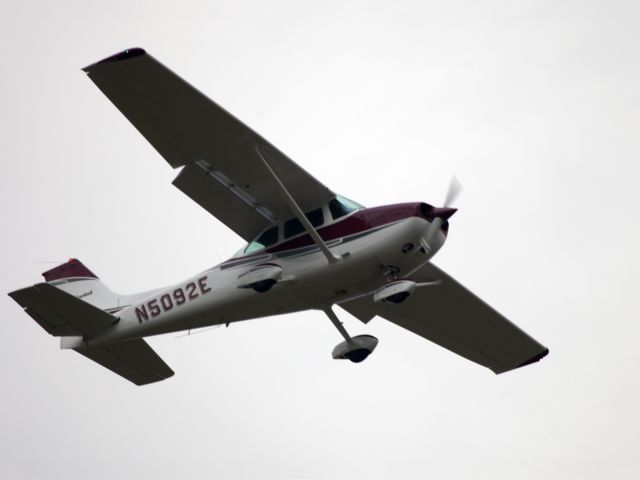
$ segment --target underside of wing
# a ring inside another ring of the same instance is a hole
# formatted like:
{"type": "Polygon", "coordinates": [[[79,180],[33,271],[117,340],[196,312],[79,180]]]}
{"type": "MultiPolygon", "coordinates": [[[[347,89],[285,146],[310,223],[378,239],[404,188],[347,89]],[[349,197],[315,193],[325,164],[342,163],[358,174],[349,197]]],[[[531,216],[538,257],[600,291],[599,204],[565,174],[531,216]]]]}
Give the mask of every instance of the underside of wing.
{"type": "Polygon", "coordinates": [[[417,282],[439,282],[434,285],[418,288],[401,304],[374,303],[371,296],[363,297],[339,305],[364,322],[378,315],[478,364],[485,366],[498,374],[538,361],[548,354],[548,349],[539,343],[440,269],[431,264],[427,264],[409,278],[417,282]]]}
{"type": "Polygon", "coordinates": [[[184,167],[174,182],[177,187],[246,240],[250,240],[271,224],[292,216],[286,202],[280,197],[257,154],[257,147],[267,156],[273,169],[304,211],[317,207],[336,195],[260,136],[141,49],[136,48],[125,51],[85,68],[89,77],[167,161],[173,168],[184,167]]]}

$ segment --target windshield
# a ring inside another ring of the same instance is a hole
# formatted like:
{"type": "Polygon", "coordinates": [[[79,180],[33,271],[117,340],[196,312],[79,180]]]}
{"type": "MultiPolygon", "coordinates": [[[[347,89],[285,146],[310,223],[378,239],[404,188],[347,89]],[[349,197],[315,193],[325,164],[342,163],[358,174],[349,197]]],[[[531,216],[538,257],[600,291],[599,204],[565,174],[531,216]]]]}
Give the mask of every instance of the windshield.
{"type": "Polygon", "coordinates": [[[339,195],[334,199],[329,202],[329,207],[332,216],[334,220],[342,217],[354,211],[359,210],[364,208],[363,206],[353,201],[339,195]]]}

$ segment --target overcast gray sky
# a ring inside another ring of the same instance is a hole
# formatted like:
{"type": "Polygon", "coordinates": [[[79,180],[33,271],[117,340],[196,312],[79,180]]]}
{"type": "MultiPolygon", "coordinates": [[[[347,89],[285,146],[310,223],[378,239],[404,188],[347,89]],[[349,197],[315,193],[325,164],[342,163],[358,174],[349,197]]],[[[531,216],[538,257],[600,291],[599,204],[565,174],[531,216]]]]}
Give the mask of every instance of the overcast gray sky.
{"type": "Polygon", "coordinates": [[[0,296],[0,378],[0,478],[17,478],[247,478],[627,479],[640,477],[640,421],[638,292],[640,105],[640,11],[636,2],[594,1],[318,2],[22,2],[3,0],[0,18],[0,157],[3,167],[0,194],[2,220],[0,293],[36,283],[53,262],[77,256],[116,291],[131,292],[176,282],[231,255],[243,241],[171,185],[175,173],[79,69],[127,47],[140,46],[248,124],[331,188],[368,206],[407,201],[441,202],[451,174],[456,174],[465,188],[445,246],[435,262],[551,349],[551,354],[539,364],[499,376],[378,318],[366,326],[342,312],[350,333],[370,333],[381,339],[377,351],[359,365],[330,360],[331,348],[342,339],[324,315],[312,312],[246,322],[185,338],[167,335],[149,341],[177,374],[169,380],[140,389],[71,351],[64,351],[6,295],[0,296]]]}

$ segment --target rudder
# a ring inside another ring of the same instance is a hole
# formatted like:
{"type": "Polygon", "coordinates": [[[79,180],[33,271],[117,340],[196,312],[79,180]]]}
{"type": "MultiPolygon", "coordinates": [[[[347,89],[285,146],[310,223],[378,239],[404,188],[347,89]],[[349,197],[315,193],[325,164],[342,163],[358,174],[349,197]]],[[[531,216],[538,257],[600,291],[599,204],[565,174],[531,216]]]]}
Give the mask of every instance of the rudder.
{"type": "Polygon", "coordinates": [[[114,293],[90,270],[79,260],[75,258],[70,258],[68,262],[57,266],[47,271],[42,274],[46,282],[96,307],[111,313],[115,313],[122,307],[121,302],[121,296],[114,293]]]}

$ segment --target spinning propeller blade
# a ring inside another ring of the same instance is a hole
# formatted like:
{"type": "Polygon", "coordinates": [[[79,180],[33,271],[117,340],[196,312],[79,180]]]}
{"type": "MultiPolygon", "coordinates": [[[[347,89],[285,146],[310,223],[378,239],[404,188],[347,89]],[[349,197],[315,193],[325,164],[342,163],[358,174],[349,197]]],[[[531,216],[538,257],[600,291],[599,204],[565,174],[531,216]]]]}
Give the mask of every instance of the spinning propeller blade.
{"type": "Polygon", "coordinates": [[[446,196],[445,201],[443,207],[448,209],[453,204],[461,192],[462,191],[462,187],[460,183],[455,176],[452,176],[446,196]]]}

